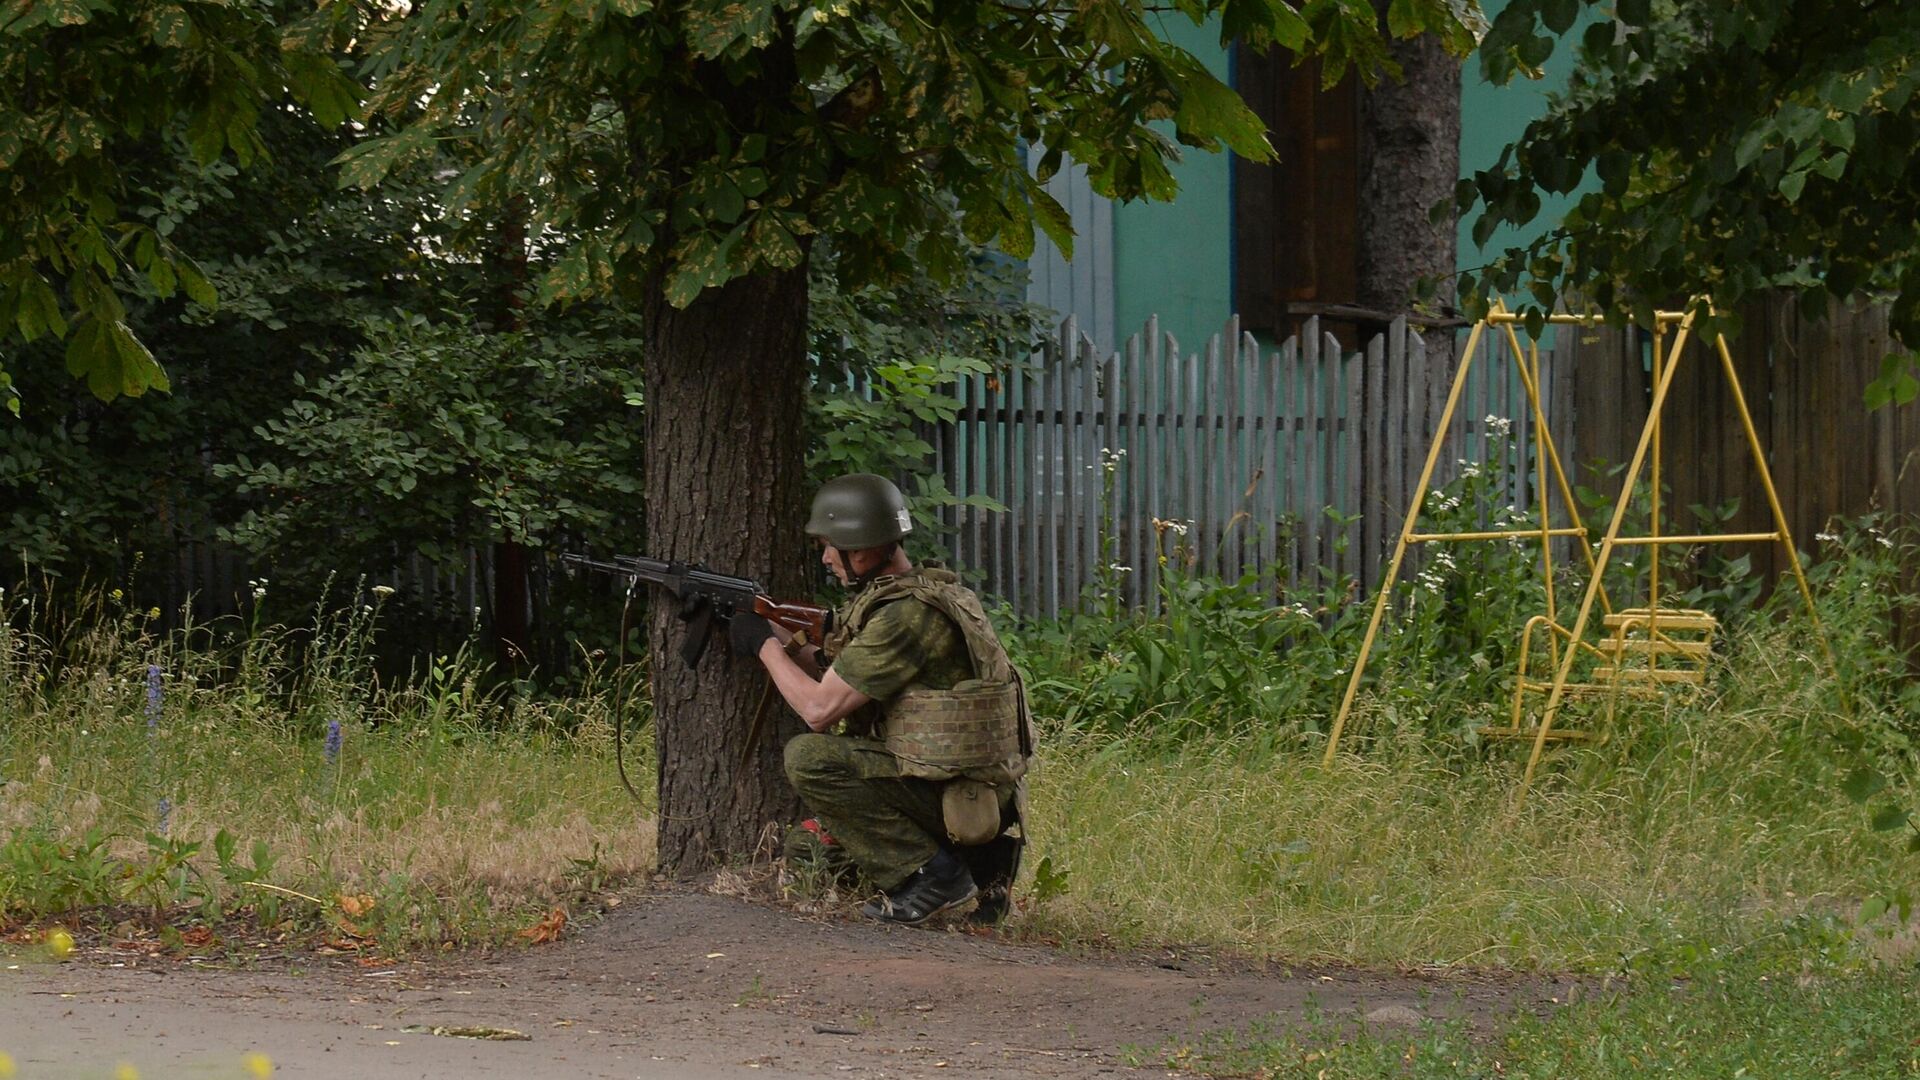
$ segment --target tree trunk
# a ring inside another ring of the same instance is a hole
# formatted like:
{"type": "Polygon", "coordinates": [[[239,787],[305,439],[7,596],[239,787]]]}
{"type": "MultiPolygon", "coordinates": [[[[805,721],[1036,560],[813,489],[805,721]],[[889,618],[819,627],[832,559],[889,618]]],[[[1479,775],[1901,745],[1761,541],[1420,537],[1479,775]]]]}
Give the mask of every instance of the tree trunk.
{"type": "MultiPolygon", "coordinates": [[[[1450,208],[1459,174],[1461,62],[1447,54],[1435,36],[1424,35],[1411,40],[1394,40],[1389,49],[1405,73],[1403,82],[1388,78],[1362,95],[1360,125],[1360,164],[1358,305],[1383,311],[1407,311],[1415,302],[1423,278],[1436,283],[1440,303],[1451,302],[1456,265],[1457,215],[1449,211],[1437,225],[1430,220],[1429,211],[1444,200],[1450,208]]],[[[1384,12],[1384,0],[1375,3],[1384,12]]]]}
{"type": "MultiPolygon", "coordinates": [[[[654,557],[699,562],[717,571],[756,578],[777,596],[805,596],[809,555],[804,528],[807,275],[802,268],[744,279],[705,292],[685,311],[666,304],[657,281],[647,290],[645,373],[645,471],[647,546],[654,557]]],[[[684,876],[750,857],[771,837],[770,824],[796,819],[799,804],[784,779],[780,746],[799,725],[775,693],[771,703],[773,727],[746,770],[739,767],[741,751],[767,679],[758,662],[732,657],[723,634],[716,634],[696,668],[689,670],[678,654],[688,631],[671,602],[655,602],[648,621],[658,767],[658,859],[661,872],[684,876]]]]}

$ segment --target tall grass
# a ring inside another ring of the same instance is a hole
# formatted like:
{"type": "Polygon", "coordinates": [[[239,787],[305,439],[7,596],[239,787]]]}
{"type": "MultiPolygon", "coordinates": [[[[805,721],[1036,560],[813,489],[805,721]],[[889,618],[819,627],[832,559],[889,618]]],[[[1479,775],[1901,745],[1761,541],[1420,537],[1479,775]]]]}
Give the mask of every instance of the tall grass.
{"type": "Polygon", "coordinates": [[[339,895],[375,897],[374,914],[357,924],[396,946],[496,939],[574,892],[633,874],[651,864],[652,829],[609,768],[613,708],[629,706],[629,688],[589,677],[584,693],[566,701],[516,699],[507,685],[488,690],[482,669],[465,656],[429,658],[409,680],[381,686],[366,663],[379,597],[298,628],[221,625],[150,634],[151,614],[121,610],[102,596],[77,633],[56,642],[37,632],[46,616],[18,597],[0,620],[0,916],[43,914],[22,901],[34,895],[42,906],[133,899],[110,890],[86,891],[87,864],[117,859],[124,875],[191,844],[201,847],[153,901],[197,901],[208,907],[324,922],[339,895]],[[221,830],[266,863],[256,884],[209,872],[221,830]],[[71,881],[45,881],[47,866],[71,881]]]}
{"type": "MultiPolygon", "coordinates": [[[[1813,573],[1820,613],[1840,664],[1833,666],[1789,587],[1761,611],[1731,609],[1707,687],[1622,704],[1609,726],[1601,706],[1570,709],[1564,720],[1607,736],[1596,745],[1554,751],[1531,794],[1517,798],[1525,746],[1483,745],[1475,730],[1506,712],[1501,661],[1462,644],[1449,581],[1413,590],[1410,632],[1388,642],[1357,708],[1352,751],[1321,769],[1326,727],[1358,642],[1356,619],[1273,608],[1242,584],[1173,580],[1166,616],[1105,627],[1040,628],[1019,641],[1047,714],[1061,719],[1034,780],[1037,854],[1048,860],[1048,883],[1026,926],[1035,933],[1074,939],[1213,942],[1289,958],[1368,963],[1679,970],[1726,951],[1781,946],[1821,961],[1912,954],[1914,941],[1884,920],[1856,934],[1862,901],[1912,891],[1920,876],[1908,835],[1873,831],[1871,822],[1912,803],[1917,698],[1905,658],[1891,641],[1891,617],[1902,600],[1891,536],[1873,523],[1823,539],[1828,557],[1813,573]],[[1891,785],[1863,805],[1847,797],[1865,768],[1891,785]]],[[[1482,566],[1469,581],[1477,591],[1505,587],[1482,566]]]]}
{"type": "MultiPolygon", "coordinates": [[[[1245,584],[1170,577],[1169,613],[1026,627],[1008,636],[1031,677],[1046,733],[1031,787],[1034,868],[1013,932],[1078,942],[1211,944],[1300,961],[1682,972],[1713,958],[1761,952],[1839,966],[1910,954],[1913,939],[1854,927],[1863,900],[1911,883],[1919,869],[1899,838],[1867,827],[1890,806],[1909,805],[1919,701],[1888,627],[1900,597],[1889,536],[1870,527],[1830,538],[1815,577],[1823,619],[1842,664],[1836,674],[1786,592],[1761,612],[1732,611],[1708,687],[1623,706],[1603,742],[1555,752],[1534,791],[1519,801],[1517,751],[1480,743],[1473,730],[1503,712],[1504,655],[1462,644],[1475,623],[1452,610],[1525,570],[1523,560],[1437,570],[1407,601],[1412,629],[1391,639],[1362,697],[1350,753],[1321,769],[1326,724],[1357,642],[1357,618],[1336,595],[1275,605],[1245,584]],[[1865,765],[1890,786],[1863,805],[1848,799],[1865,765]]],[[[426,658],[407,679],[379,679],[368,661],[383,599],[372,593],[293,628],[231,622],[158,634],[153,617],[103,596],[80,619],[52,620],[33,597],[0,601],[0,918],[42,915],[91,904],[190,903],[260,919],[337,918],[338,897],[374,896],[376,937],[394,945],[497,940],[570,895],[642,872],[651,864],[651,808],[632,805],[609,762],[615,712],[628,710],[633,772],[651,767],[645,704],[634,685],[588,663],[570,697],[543,697],[490,674],[468,654],[426,658]]]]}

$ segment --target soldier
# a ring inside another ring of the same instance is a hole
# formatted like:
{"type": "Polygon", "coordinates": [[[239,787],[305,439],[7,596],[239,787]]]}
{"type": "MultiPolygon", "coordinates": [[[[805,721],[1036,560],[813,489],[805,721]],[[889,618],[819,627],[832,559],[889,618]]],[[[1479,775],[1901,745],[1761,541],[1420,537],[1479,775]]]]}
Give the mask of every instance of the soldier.
{"type": "Polygon", "coordinates": [[[1033,748],[1020,681],[974,594],[942,567],[913,565],[900,542],[913,526],[903,497],[894,483],[874,474],[852,474],[825,483],[814,500],[806,531],[820,543],[822,564],[854,592],[824,643],[811,643],[750,613],[734,616],[729,633],[734,652],[761,660],[780,694],[811,730],[786,744],[785,767],[791,784],[817,819],[816,836],[842,850],[884,895],[861,909],[880,920],[916,925],[979,896],[976,918],[997,919],[1005,910],[1021,851],[1022,779],[1033,748]],[[845,734],[826,734],[844,719],[845,734]]]}

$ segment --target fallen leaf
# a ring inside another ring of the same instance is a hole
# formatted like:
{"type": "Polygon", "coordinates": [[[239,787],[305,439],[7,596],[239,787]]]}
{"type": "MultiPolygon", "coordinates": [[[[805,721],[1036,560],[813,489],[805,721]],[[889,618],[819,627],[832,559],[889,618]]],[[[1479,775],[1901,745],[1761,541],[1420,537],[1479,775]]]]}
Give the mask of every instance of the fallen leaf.
{"type": "Polygon", "coordinates": [[[339,894],[336,899],[342,911],[351,918],[362,918],[372,911],[376,903],[375,897],[364,894],[353,895],[339,894]]]}
{"type": "Polygon", "coordinates": [[[408,1025],[401,1030],[411,1033],[421,1033],[444,1037],[499,1041],[530,1041],[531,1036],[517,1030],[477,1025],[408,1025]]]}
{"type": "Polygon", "coordinates": [[[548,914],[532,927],[519,931],[517,935],[526,939],[533,944],[539,944],[557,941],[562,937],[567,920],[565,908],[554,908],[548,914]]]}

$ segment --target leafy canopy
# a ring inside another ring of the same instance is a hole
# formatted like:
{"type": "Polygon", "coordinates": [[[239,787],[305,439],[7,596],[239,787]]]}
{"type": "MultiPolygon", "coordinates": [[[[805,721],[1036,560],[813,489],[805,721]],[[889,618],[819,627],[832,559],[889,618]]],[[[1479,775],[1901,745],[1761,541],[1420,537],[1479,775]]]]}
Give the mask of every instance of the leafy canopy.
{"type": "MultiPolygon", "coordinates": [[[[1370,81],[1389,65],[1376,11],[1368,0],[1178,0],[1158,6],[1139,0],[534,0],[426,0],[403,14],[375,7],[364,30],[372,108],[394,120],[394,130],[341,156],[343,182],[372,186],[391,168],[447,139],[474,143],[473,164],[453,185],[454,208],[484,216],[487,208],[527,199],[536,234],[571,243],[541,289],[546,300],[658,287],[676,307],[731,279],[800,266],[815,238],[831,237],[850,285],[900,275],[913,263],[944,277],[960,269],[968,244],[993,243],[1015,258],[1030,254],[1036,227],[1070,252],[1071,222],[1043,184],[1069,157],[1087,168],[1094,190],[1113,199],[1173,199],[1178,144],[1269,159],[1262,123],[1196,56],[1166,41],[1166,20],[1215,21],[1222,36],[1324,57],[1329,79],[1355,67],[1370,81]],[[1025,147],[1042,148],[1037,171],[1026,168],[1025,147]]],[[[1480,16],[1473,0],[1393,0],[1387,26],[1401,36],[1436,31],[1461,55],[1472,47],[1480,16]]]]}
{"type": "Polygon", "coordinates": [[[183,151],[205,166],[228,155],[244,167],[262,156],[265,146],[257,130],[263,110],[292,105],[333,126],[356,110],[355,88],[328,51],[329,34],[303,32],[295,16],[313,10],[271,0],[184,4],[165,0],[22,0],[0,9],[0,402],[17,414],[20,404],[4,362],[10,346],[48,336],[65,340],[65,367],[102,399],[169,388],[166,374],[128,324],[124,296],[143,288],[165,297],[180,291],[209,308],[217,296],[196,261],[171,239],[179,219],[157,192],[138,183],[139,164],[156,153],[183,151]]]}
{"type": "MultiPolygon", "coordinates": [[[[1572,44],[1579,58],[1568,87],[1494,166],[1459,184],[1459,209],[1482,208],[1473,230],[1482,243],[1503,223],[1526,226],[1540,212],[1540,193],[1572,193],[1592,173],[1600,188],[1582,196],[1561,225],[1527,247],[1509,249],[1481,275],[1463,275],[1460,292],[1529,290],[1529,314],[1549,309],[1561,284],[1585,292],[1604,310],[1628,309],[1646,323],[1654,306],[1697,293],[1725,312],[1762,287],[1793,286],[1812,308],[1862,292],[1891,292],[1893,330],[1909,348],[1920,343],[1920,159],[1911,152],[1920,131],[1920,4],[1887,0],[1607,0],[1610,17],[1595,21],[1572,44]]],[[[1536,73],[1592,0],[1513,0],[1497,17],[1481,48],[1483,70],[1493,82],[1536,73]]],[[[1912,354],[1891,361],[1873,397],[1910,399],[1920,386],[1906,370],[1912,354]]]]}

